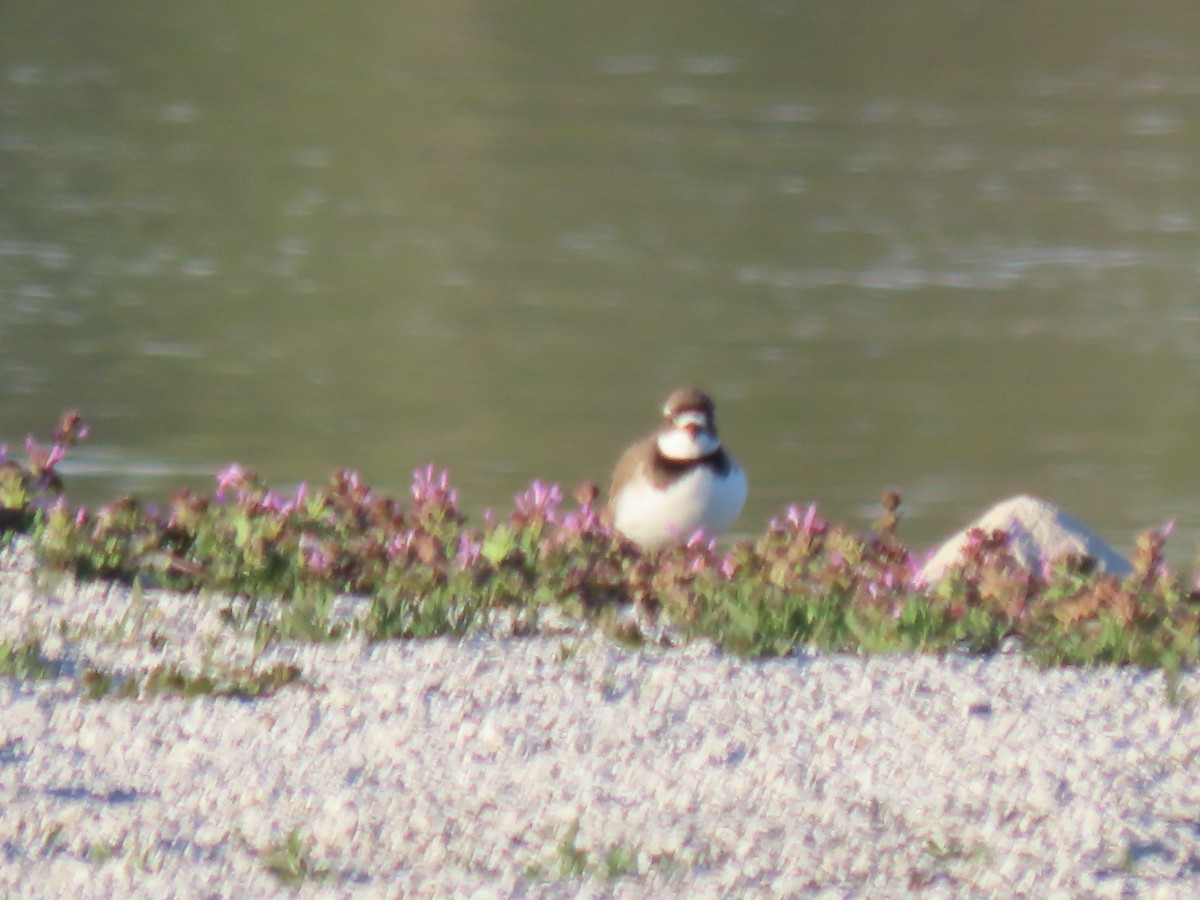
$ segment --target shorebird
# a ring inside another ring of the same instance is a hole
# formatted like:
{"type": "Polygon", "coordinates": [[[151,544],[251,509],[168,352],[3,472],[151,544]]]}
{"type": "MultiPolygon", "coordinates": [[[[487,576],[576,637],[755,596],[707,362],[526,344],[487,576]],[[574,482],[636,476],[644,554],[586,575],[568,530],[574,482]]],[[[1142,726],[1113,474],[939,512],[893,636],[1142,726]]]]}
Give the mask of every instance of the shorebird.
{"type": "Polygon", "coordinates": [[[719,534],[739,516],[747,494],[747,481],[743,469],[723,448],[715,426],[713,400],[705,393],[692,387],[673,391],[663,406],[663,422],[658,431],[632,444],[622,454],[615,469],[608,499],[608,514],[615,530],[644,549],[655,549],[666,544],[686,542],[701,527],[709,535],[719,534]]]}

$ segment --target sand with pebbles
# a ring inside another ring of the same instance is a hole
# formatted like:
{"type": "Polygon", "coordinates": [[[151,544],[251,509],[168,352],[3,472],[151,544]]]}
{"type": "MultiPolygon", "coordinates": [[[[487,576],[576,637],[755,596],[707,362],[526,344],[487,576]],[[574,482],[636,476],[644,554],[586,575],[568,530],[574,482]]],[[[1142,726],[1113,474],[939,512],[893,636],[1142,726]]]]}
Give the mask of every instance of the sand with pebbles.
{"type": "Polygon", "coordinates": [[[681,650],[627,652],[594,635],[275,647],[256,661],[251,642],[222,623],[214,599],[34,579],[29,553],[18,548],[0,557],[0,641],[38,634],[60,674],[44,681],[0,680],[0,895],[52,897],[243,897],[290,893],[269,869],[274,854],[294,833],[310,868],[304,894],[387,896],[1028,896],[1200,896],[1200,677],[1184,677],[1180,703],[1169,703],[1161,674],[1112,669],[1038,671],[1011,654],[987,659],[813,655],[750,663],[697,644],[681,650]],[[263,699],[83,699],[74,677],[89,667],[133,675],[165,662],[194,670],[247,662],[299,665],[305,682],[263,699]]]}

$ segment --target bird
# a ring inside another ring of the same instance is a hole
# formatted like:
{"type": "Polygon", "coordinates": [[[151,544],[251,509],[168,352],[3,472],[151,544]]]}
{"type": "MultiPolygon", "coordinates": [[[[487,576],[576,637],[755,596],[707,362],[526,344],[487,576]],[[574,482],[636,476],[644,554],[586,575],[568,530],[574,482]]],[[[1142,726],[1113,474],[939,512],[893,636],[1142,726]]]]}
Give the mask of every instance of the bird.
{"type": "Polygon", "coordinates": [[[700,529],[712,537],[721,533],[740,515],[747,495],[747,479],[743,468],[724,450],[715,425],[715,404],[708,394],[693,386],[672,391],[662,409],[663,420],[659,430],[631,444],[619,458],[613,475],[605,513],[615,532],[647,551],[687,541],[700,529]]]}

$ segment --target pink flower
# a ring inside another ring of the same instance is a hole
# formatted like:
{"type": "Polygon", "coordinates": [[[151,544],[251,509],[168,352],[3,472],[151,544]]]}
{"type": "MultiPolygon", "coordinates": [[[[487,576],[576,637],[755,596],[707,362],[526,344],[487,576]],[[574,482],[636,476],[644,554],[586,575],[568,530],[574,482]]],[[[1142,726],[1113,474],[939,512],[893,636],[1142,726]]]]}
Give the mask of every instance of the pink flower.
{"type": "Polygon", "coordinates": [[[448,470],[437,470],[432,462],[423,467],[414,470],[411,491],[414,502],[418,507],[431,506],[441,506],[456,509],[458,500],[457,491],[450,487],[448,470]]]}
{"type": "Polygon", "coordinates": [[[518,514],[529,520],[542,520],[554,523],[558,522],[558,509],[563,499],[560,487],[556,484],[547,485],[536,479],[527,490],[514,498],[514,504],[518,514]]]}
{"type": "Polygon", "coordinates": [[[216,497],[218,501],[224,501],[226,491],[232,488],[240,490],[249,478],[249,472],[235,461],[217,474],[217,484],[216,497]]]}
{"type": "Polygon", "coordinates": [[[388,548],[388,552],[391,557],[401,556],[405,554],[412,548],[415,537],[415,533],[412,529],[398,534],[390,541],[388,548]]]}
{"type": "Polygon", "coordinates": [[[43,470],[51,470],[66,457],[66,448],[61,443],[55,443],[43,466],[43,470]]]}
{"type": "Polygon", "coordinates": [[[305,549],[304,562],[307,569],[315,574],[323,576],[329,574],[333,567],[333,559],[323,548],[316,546],[310,546],[305,549]]]}
{"type": "Polygon", "coordinates": [[[769,528],[773,531],[782,531],[787,530],[786,525],[793,532],[806,537],[811,537],[816,534],[823,534],[827,528],[827,523],[819,516],[817,503],[812,502],[802,512],[799,504],[791,504],[786,508],[782,523],[779,519],[772,519],[769,524],[769,528]]]}
{"type": "Polygon", "coordinates": [[[465,533],[460,536],[456,557],[456,562],[460,568],[465,569],[477,562],[481,555],[482,541],[472,538],[465,533]]]}

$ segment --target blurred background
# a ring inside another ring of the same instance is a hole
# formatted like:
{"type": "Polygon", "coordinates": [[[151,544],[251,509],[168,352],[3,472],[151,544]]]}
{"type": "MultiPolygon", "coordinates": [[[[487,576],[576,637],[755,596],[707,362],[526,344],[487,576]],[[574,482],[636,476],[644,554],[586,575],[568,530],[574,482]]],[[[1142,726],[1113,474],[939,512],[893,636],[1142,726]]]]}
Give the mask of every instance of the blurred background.
{"type": "Polygon", "coordinates": [[[704,0],[683,4],[446,0],[425,4],[314,2],[6,0],[0,7],[0,438],[17,448],[29,431],[44,437],[63,408],[79,407],[94,433],[65,470],[72,500],[94,502],[128,491],[153,499],[184,483],[211,487],[211,472],[236,459],[283,487],[352,466],[377,488],[404,493],[412,468],[431,460],[448,467],[469,512],[504,506],[533,479],[605,482],[623,444],[654,426],[667,390],[694,381],[716,394],[723,437],[750,472],[751,496],[740,528],[755,533],[790,501],[815,501],[835,520],[866,527],[885,488],[899,489],[907,507],[902,533],[917,546],[935,541],[1012,492],[1039,493],[1080,516],[1126,552],[1137,531],[1177,517],[1176,553],[1191,559],[1200,533],[1200,415],[1200,4],[917,0],[901,3],[704,0]]]}

